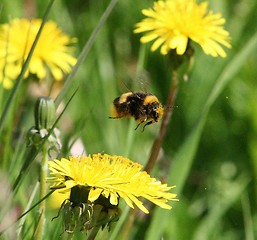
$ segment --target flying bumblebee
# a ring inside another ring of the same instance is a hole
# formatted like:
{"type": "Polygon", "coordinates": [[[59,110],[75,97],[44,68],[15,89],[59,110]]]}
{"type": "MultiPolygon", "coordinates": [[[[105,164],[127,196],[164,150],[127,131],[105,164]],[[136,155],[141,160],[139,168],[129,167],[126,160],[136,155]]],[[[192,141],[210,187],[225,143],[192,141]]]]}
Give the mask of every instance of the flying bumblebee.
{"type": "Polygon", "coordinates": [[[162,117],[163,113],[163,108],[157,97],[149,93],[135,92],[136,93],[131,92],[127,92],[118,97],[113,101],[112,108],[112,116],[109,118],[115,119],[127,117],[132,117],[139,123],[135,129],[135,130],[143,123],[145,123],[142,130],[143,132],[145,127],[159,121],[162,117]]]}

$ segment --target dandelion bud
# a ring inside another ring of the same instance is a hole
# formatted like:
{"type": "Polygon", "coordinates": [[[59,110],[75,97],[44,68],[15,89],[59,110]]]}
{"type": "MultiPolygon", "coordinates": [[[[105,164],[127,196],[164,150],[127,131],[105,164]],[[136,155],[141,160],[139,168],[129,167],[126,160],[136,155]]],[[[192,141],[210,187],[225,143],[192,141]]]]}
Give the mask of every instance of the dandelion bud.
{"type": "Polygon", "coordinates": [[[34,111],[35,119],[35,124],[36,129],[40,130],[41,129],[50,129],[52,126],[54,122],[55,116],[55,108],[54,101],[49,97],[39,97],[36,103],[34,111]]]}
{"type": "Polygon", "coordinates": [[[91,227],[89,227],[91,220],[93,211],[90,203],[81,203],[78,205],[74,205],[72,201],[71,203],[68,199],[64,206],[62,211],[63,213],[63,218],[65,231],[68,233],[72,233],[77,230],[82,231],[87,230],[91,227]]]}

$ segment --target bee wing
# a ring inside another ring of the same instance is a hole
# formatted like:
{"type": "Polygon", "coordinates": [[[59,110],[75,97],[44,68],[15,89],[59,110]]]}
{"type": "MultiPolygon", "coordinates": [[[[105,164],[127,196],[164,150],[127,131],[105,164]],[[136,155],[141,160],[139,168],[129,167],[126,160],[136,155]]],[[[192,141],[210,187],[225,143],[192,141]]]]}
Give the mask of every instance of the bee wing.
{"type": "MultiPolygon", "coordinates": [[[[120,79],[121,84],[130,92],[134,93],[137,92],[142,92],[147,93],[151,92],[150,88],[151,86],[151,82],[149,73],[146,70],[142,69],[139,71],[127,81],[120,79]]],[[[124,89],[123,91],[120,92],[124,92],[124,89]]]]}
{"type": "Polygon", "coordinates": [[[149,72],[144,69],[141,69],[141,70],[137,72],[135,78],[133,80],[133,89],[137,89],[135,90],[142,92],[147,93],[151,92],[151,83],[150,76],[149,72]]]}

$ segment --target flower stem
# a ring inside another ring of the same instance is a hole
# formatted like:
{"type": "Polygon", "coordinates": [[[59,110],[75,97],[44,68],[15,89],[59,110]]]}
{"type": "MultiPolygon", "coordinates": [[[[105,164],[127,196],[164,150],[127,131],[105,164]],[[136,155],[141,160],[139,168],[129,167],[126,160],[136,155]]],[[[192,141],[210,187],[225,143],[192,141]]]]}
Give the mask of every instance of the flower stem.
{"type": "MultiPolygon", "coordinates": [[[[46,182],[48,167],[47,163],[48,161],[48,147],[46,143],[45,143],[42,150],[42,159],[40,169],[40,187],[39,198],[42,199],[46,194],[46,182]]],[[[45,222],[45,201],[42,201],[39,206],[39,212],[40,218],[38,223],[36,235],[36,239],[39,240],[43,239],[44,226],[45,222]]]]}
{"type": "Polygon", "coordinates": [[[89,235],[87,240],[94,240],[101,226],[96,226],[91,230],[90,235],[89,235]]]}
{"type": "Polygon", "coordinates": [[[172,74],[172,78],[171,85],[167,101],[166,110],[164,113],[163,119],[159,133],[153,144],[150,156],[146,166],[145,167],[145,171],[149,173],[150,173],[153,168],[155,164],[160,151],[161,145],[167,130],[167,127],[169,123],[171,116],[173,112],[173,106],[177,92],[178,82],[178,76],[177,71],[173,71],[172,74]]]}
{"type": "MultiPolygon", "coordinates": [[[[151,154],[147,163],[145,167],[145,172],[150,173],[153,168],[155,164],[161,148],[162,142],[166,133],[169,122],[173,111],[173,107],[177,92],[178,82],[178,76],[177,71],[174,70],[172,73],[172,79],[170,87],[170,89],[166,105],[167,107],[166,112],[165,110],[159,133],[153,144],[151,151],[151,154]]],[[[127,239],[131,228],[132,228],[137,211],[134,209],[130,209],[129,214],[128,212],[127,220],[124,224],[123,229],[121,233],[121,239],[127,239]]]]}

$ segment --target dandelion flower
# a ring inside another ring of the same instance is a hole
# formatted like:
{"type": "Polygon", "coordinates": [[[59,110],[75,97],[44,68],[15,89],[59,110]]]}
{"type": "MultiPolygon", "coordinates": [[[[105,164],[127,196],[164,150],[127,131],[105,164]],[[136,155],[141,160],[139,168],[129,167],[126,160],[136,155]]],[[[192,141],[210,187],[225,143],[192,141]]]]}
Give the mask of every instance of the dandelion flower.
{"type": "MultiPolygon", "coordinates": [[[[76,63],[76,59],[71,55],[74,49],[68,44],[75,42],[76,39],[70,37],[64,33],[58,28],[56,23],[52,21],[45,22],[45,24],[31,59],[28,69],[28,73],[36,75],[40,80],[45,78],[49,70],[55,80],[62,80],[64,73],[68,73],[71,71],[71,67],[76,63]]],[[[29,19],[13,19],[10,23],[0,24],[0,68],[1,74],[5,71],[5,83],[4,87],[11,88],[13,84],[13,80],[17,77],[20,72],[23,62],[27,57],[43,20],[39,19],[27,20],[29,19]],[[11,75],[11,68],[15,70],[11,75]]],[[[3,83],[3,77],[0,79],[3,83]]]]}
{"type": "Polygon", "coordinates": [[[160,47],[161,54],[166,55],[171,49],[176,50],[177,55],[183,55],[187,48],[190,40],[199,44],[202,48],[205,54],[215,57],[219,56],[226,57],[226,54],[222,46],[229,48],[231,49],[229,33],[222,28],[225,23],[225,19],[218,13],[215,14],[207,9],[208,3],[204,2],[197,4],[195,0],[161,0],[154,3],[153,8],[143,9],[142,12],[146,17],[145,19],[138,23],[136,25],[135,33],[147,32],[145,36],[141,37],[141,42],[145,43],[155,40],[150,50],[155,51],[160,47]]]}
{"type": "Polygon", "coordinates": [[[0,84],[2,84],[5,89],[9,89],[12,88],[13,84],[13,79],[17,78],[17,77],[21,70],[21,68],[16,65],[18,64],[12,63],[6,64],[4,60],[5,59],[0,59],[0,84]]]}
{"type": "Polygon", "coordinates": [[[76,186],[83,187],[87,187],[89,191],[87,200],[93,203],[101,197],[104,197],[109,200],[112,205],[118,205],[119,197],[123,198],[128,205],[132,208],[134,208],[134,204],[144,212],[149,214],[149,212],[138,198],[142,197],[165,209],[171,209],[171,206],[167,204],[168,200],[175,200],[176,194],[168,192],[172,187],[167,186],[167,184],[163,184],[150,176],[145,171],[141,171],[143,166],[128,159],[121,156],[112,156],[105,154],[94,154],[90,156],[78,158],[79,157],[70,157],[70,160],[63,158],[60,160],[56,160],[49,162],[49,168],[53,177],[48,180],[54,184],[50,187],[53,189],[59,189],[60,192],[70,192],[71,188],[76,186]]]}

